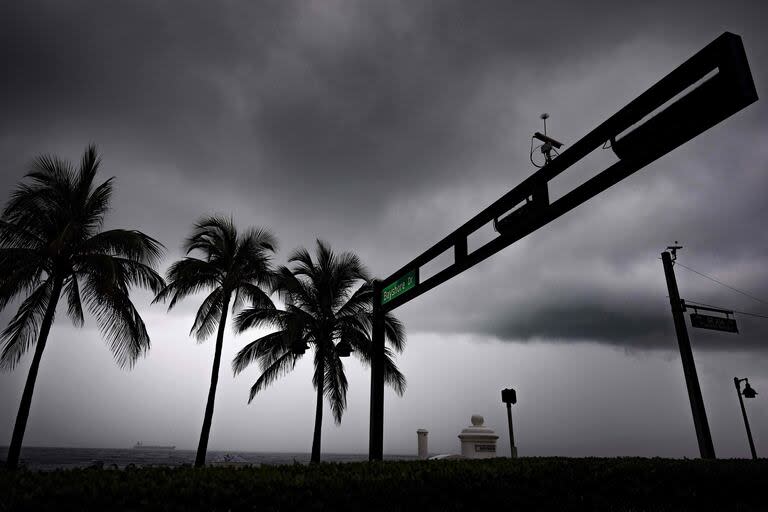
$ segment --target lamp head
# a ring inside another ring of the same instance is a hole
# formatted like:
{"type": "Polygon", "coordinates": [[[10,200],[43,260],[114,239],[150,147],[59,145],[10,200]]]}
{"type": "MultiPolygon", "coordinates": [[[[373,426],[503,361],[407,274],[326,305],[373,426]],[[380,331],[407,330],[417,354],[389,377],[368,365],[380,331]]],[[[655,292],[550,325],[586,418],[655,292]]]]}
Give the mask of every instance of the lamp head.
{"type": "Polygon", "coordinates": [[[758,393],[751,387],[748,381],[745,383],[745,387],[743,391],[742,390],[742,395],[746,398],[755,398],[755,397],[758,393]]]}
{"type": "Polygon", "coordinates": [[[501,393],[503,402],[509,404],[516,404],[516,390],[509,388],[507,389],[503,389],[501,393]]]}

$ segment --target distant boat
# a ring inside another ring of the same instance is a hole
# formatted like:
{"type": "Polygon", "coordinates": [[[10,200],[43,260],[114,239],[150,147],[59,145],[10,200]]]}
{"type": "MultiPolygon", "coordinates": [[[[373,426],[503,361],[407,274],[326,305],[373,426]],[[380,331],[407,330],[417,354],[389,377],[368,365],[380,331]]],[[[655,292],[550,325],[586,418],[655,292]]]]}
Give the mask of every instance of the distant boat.
{"type": "Polygon", "coordinates": [[[160,451],[166,451],[175,450],[175,445],[171,446],[151,445],[145,445],[139,441],[133,447],[133,449],[137,450],[160,451]]]}

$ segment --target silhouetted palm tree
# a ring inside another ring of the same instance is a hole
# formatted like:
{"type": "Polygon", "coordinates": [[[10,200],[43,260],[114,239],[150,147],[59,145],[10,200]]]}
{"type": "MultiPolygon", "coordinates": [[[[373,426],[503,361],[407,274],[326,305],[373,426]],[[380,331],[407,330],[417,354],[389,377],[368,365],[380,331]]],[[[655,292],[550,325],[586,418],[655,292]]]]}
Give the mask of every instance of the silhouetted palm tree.
{"type": "Polygon", "coordinates": [[[94,146],[89,146],[82,157],[79,169],[54,156],[42,156],[35,160],[30,171],[16,188],[2,213],[0,221],[0,310],[18,296],[26,296],[15,315],[0,336],[0,369],[11,370],[17,365],[25,351],[36,343],[33,359],[23,392],[8,454],[7,466],[13,470],[17,465],[39,367],[61,293],[66,295],[69,317],[77,327],[83,324],[83,299],[107,340],[117,362],[122,367],[131,366],[150,347],[150,340],[143,321],[129,298],[131,286],[147,287],[155,293],[165,285],[154,269],[162,253],[162,244],[139,231],[118,229],[101,231],[103,220],[109,208],[113,177],[98,185],[93,182],[101,161],[94,146]]]}
{"type": "Polygon", "coordinates": [[[212,289],[199,308],[190,334],[195,333],[197,340],[202,342],[218,327],[211,379],[203,424],[194,466],[204,466],[212,420],[226,320],[231,302],[233,309],[238,309],[244,300],[257,305],[271,303],[269,297],[260,287],[270,287],[272,274],[270,253],[276,250],[276,239],[270,232],[262,229],[251,229],[239,234],[231,218],[213,216],[203,218],[195,225],[193,233],[185,243],[186,257],[174,263],[167,272],[168,285],[156,296],[155,302],[170,299],[169,310],[183,297],[208,289],[212,289]],[[194,251],[202,253],[203,259],[188,256],[194,251]]]}
{"type": "MultiPolygon", "coordinates": [[[[347,382],[341,357],[349,355],[350,349],[368,365],[371,359],[371,322],[372,288],[366,271],[357,256],[348,252],[336,256],[327,244],[317,240],[316,262],[305,248],[300,248],[291,255],[288,262],[294,265],[292,269],[282,266],[276,272],[274,289],[285,302],[285,310],[278,310],[272,302],[255,304],[241,312],[235,319],[236,329],[241,332],[249,328],[267,326],[280,329],[246,345],[232,361],[235,375],[257,360],[263,372],[250,390],[249,404],[258,392],[282,375],[292,370],[309,343],[314,347],[314,367],[313,384],[317,390],[316,409],[311,461],[319,463],[324,395],[328,398],[336,424],[340,424],[346,405],[347,382]],[[352,289],[363,281],[357,291],[352,289]]],[[[404,392],[406,380],[393,361],[391,348],[385,347],[385,380],[400,396],[404,392]]],[[[401,352],[405,342],[404,327],[394,316],[388,313],[385,317],[386,339],[396,351],[401,352]]]]}

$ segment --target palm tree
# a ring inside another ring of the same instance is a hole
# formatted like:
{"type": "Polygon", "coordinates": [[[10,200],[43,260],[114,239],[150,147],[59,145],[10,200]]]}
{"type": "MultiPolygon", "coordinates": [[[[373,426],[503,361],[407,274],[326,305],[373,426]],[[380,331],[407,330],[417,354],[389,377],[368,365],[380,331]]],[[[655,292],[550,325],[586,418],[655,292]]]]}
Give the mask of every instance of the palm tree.
{"type": "Polygon", "coordinates": [[[163,279],[154,270],[164,248],[159,242],[139,231],[118,229],[101,231],[104,217],[108,210],[112,191],[113,177],[98,185],[93,182],[101,162],[93,144],[84,152],[79,168],[54,156],[41,156],[34,160],[31,170],[16,188],[0,216],[0,310],[20,295],[26,297],[0,337],[0,369],[13,370],[27,350],[36,343],[33,359],[24,388],[8,454],[7,467],[14,470],[17,466],[39,367],[61,293],[66,295],[68,315],[76,326],[84,324],[82,300],[94,316],[120,367],[129,367],[149,349],[150,341],[145,325],[129,297],[130,287],[139,286],[158,292],[164,285],[163,279]]]}
{"type": "Polygon", "coordinates": [[[261,229],[251,229],[239,234],[232,219],[215,216],[202,218],[194,227],[193,232],[184,245],[187,256],[173,264],[167,272],[168,285],[158,293],[155,302],[170,300],[168,310],[172,309],[180,299],[206,289],[211,290],[200,306],[190,333],[195,335],[199,343],[204,341],[218,326],[214,358],[209,391],[195,463],[196,467],[204,466],[214,407],[225,327],[230,305],[237,311],[244,300],[259,305],[272,302],[262,288],[271,286],[272,271],[270,253],[276,251],[276,239],[269,231],[261,229]],[[203,255],[202,259],[189,256],[194,251],[198,251],[203,255]]]}
{"type": "MultiPolygon", "coordinates": [[[[341,357],[348,356],[352,350],[365,363],[369,365],[372,357],[371,324],[372,286],[367,273],[357,256],[348,252],[336,255],[325,242],[317,240],[316,262],[305,248],[300,248],[291,255],[288,262],[294,265],[292,269],[282,266],[276,272],[274,289],[284,301],[285,309],[279,311],[271,301],[255,304],[241,312],[235,321],[238,332],[254,327],[273,327],[279,329],[246,345],[233,360],[233,373],[238,374],[254,361],[259,361],[262,373],[250,390],[249,404],[259,391],[293,368],[310,343],[314,348],[314,370],[313,381],[317,394],[311,462],[320,462],[321,433],[324,395],[328,399],[336,424],[340,424],[346,405],[347,382],[341,357]],[[353,290],[362,280],[362,285],[353,290]]],[[[393,361],[392,349],[385,347],[385,380],[400,396],[405,391],[406,380],[393,361]]],[[[388,313],[385,317],[386,339],[397,352],[402,352],[405,342],[404,326],[393,316],[388,313]]]]}

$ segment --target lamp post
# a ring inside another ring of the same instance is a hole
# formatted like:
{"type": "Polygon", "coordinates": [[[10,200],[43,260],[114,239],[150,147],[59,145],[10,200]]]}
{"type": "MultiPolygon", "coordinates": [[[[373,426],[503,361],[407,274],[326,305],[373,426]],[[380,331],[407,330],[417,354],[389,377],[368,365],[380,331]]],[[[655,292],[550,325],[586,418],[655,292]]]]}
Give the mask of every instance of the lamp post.
{"type": "Polygon", "coordinates": [[[742,395],[747,398],[754,398],[758,393],[749,385],[748,378],[744,378],[740,379],[735,376],[734,382],[737,392],[745,425],[747,435],[752,457],[755,461],[757,458],[756,452],[747,416],[743,400],[742,395]],[[743,380],[745,383],[745,387],[742,393],[740,386],[740,384],[743,380]]]}
{"type": "Polygon", "coordinates": [[[510,442],[511,458],[517,458],[517,448],[515,446],[511,410],[511,405],[516,403],[516,391],[510,388],[502,390],[502,401],[506,404],[509,430],[510,442]]]}

